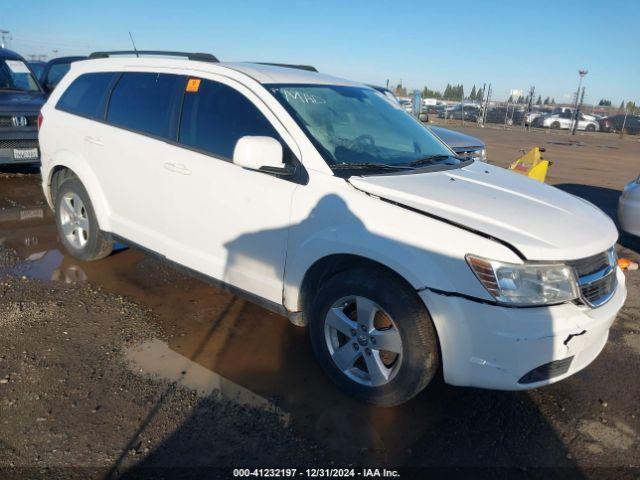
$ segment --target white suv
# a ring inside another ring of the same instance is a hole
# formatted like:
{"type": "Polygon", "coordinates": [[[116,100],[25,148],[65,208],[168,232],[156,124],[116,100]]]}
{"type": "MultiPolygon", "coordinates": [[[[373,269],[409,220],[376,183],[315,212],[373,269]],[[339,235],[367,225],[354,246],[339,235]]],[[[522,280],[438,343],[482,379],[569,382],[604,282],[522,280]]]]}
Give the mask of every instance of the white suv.
{"type": "Polygon", "coordinates": [[[614,247],[618,232],[610,219],[590,203],[520,175],[484,163],[462,159],[395,103],[368,86],[298,68],[250,63],[219,63],[214,57],[200,54],[179,58],[99,54],[96,59],[74,63],[42,110],[40,137],[44,193],[55,212],[61,240],[72,255],[87,261],[108,256],[116,239],[140,247],[284,315],[297,325],[307,325],[315,354],[329,377],[340,387],[363,400],[384,406],[402,403],[422,390],[441,367],[446,383],[509,390],[537,387],[565,378],[587,366],[604,347],[610,327],[626,296],[624,277],[616,263],[614,247]]]}

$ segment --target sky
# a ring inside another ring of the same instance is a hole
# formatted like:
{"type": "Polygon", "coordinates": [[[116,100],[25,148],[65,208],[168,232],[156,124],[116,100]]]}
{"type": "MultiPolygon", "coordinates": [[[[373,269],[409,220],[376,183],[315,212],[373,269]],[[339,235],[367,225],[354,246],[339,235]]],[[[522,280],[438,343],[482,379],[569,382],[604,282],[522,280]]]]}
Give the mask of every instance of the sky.
{"type": "Polygon", "coordinates": [[[128,0],[0,0],[0,28],[11,32],[10,48],[24,55],[45,53],[49,57],[103,50],[131,49],[128,31],[133,34],[138,49],[211,52],[224,61],[263,61],[312,64],[322,72],[378,85],[402,83],[410,89],[428,87],[442,91],[447,83],[464,84],[465,90],[491,82],[495,99],[504,100],[514,88],[525,91],[535,85],[536,94],[553,97],[558,102],[570,101],[577,86],[579,69],[587,69],[585,103],[594,103],[605,97],[618,106],[622,100],[640,102],[640,61],[639,40],[640,0],[527,1],[465,0],[416,1],[340,0],[304,1],[128,0]]]}

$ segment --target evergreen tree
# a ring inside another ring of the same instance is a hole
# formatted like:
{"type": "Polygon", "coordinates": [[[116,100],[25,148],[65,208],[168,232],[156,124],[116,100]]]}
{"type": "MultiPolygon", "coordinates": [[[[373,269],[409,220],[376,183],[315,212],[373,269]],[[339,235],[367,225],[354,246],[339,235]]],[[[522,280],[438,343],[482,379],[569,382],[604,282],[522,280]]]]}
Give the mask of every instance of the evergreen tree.
{"type": "Polygon", "coordinates": [[[551,98],[547,96],[544,101],[543,104],[545,105],[549,105],[551,101],[550,99],[551,98]]]}
{"type": "Polygon", "coordinates": [[[469,97],[470,100],[476,100],[476,95],[477,95],[475,83],[473,86],[470,94],[469,97]]]}
{"type": "Polygon", "coordinates": [[[555,103],[555,98],[552,98],[551,101],[551,105],[555,105],[556,101],[555,103]]]}
{"type": "Polygon", "coordinates": [[[511,96],[508,98],[508,103],[513,103],[513,95],[509,95],[511,96]]]}
{"type": "Polygon", "coordinates": [[[452,95],[451,86],[448,82],[444,91],[443,98],[448,100],[451,99],[452,95]]]}
{"type": "Polygon", "coordinates": [[[623,100],[620,105],[619,109],[620,111],[624,110],[624,100],[623,100]]]}
{"type": "Polygon", "coordinates": [[[536,102],[536,105],[542,105],[542,100],[540,95],[539,95],[536,102]]]}
{"type": "Polygon", "coordinates": [[[476,100],[481,101],[485,100],[484,99],[484,90],[481,88],[480,87],[477,91],[476,96],[476,100]]]}

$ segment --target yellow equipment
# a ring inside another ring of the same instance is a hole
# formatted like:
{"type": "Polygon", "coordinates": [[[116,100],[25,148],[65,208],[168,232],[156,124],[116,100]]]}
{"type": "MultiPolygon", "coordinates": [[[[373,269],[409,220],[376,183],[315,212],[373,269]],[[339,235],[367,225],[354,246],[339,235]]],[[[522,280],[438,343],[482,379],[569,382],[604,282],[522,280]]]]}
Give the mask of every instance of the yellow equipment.
{"type": "Polygon", "coordinates": [[[544,183],[550,163],[549,161],[543,158],[542,154],[546,149],[539,147],[535,147],[517,159],[509,166],[509,169],[544,183]]]}

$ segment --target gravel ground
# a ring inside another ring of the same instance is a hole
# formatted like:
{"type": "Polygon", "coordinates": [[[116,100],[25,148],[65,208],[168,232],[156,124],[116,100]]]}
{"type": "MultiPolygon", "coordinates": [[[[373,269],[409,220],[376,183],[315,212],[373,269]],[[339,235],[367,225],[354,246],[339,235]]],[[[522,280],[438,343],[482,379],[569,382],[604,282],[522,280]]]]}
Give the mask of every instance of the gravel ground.
{"type": "MultiPolygon", "coordinates": [[[[42,468],[66,476],[76,472],[81,478],[125,471],[133,466],[153,467],[214,465],[219,466],[258,466],[311,464],[325,460],[314,444],[296,436],[275,413],[210,396],[204,397],[178,384],[133,373],[121,355],[125,349],[150,338],[163,338],[152,320],[153,313],[120,296],[106,293],[88,284],[47,283],[5,276],[0,284],[0,326],[2,346],[0,352],[0,468],[15,467],[17,473],[35,474],[42,468]]],[[[15,254],[0,246],[0,261],[14,258],[15,254]]]]}

